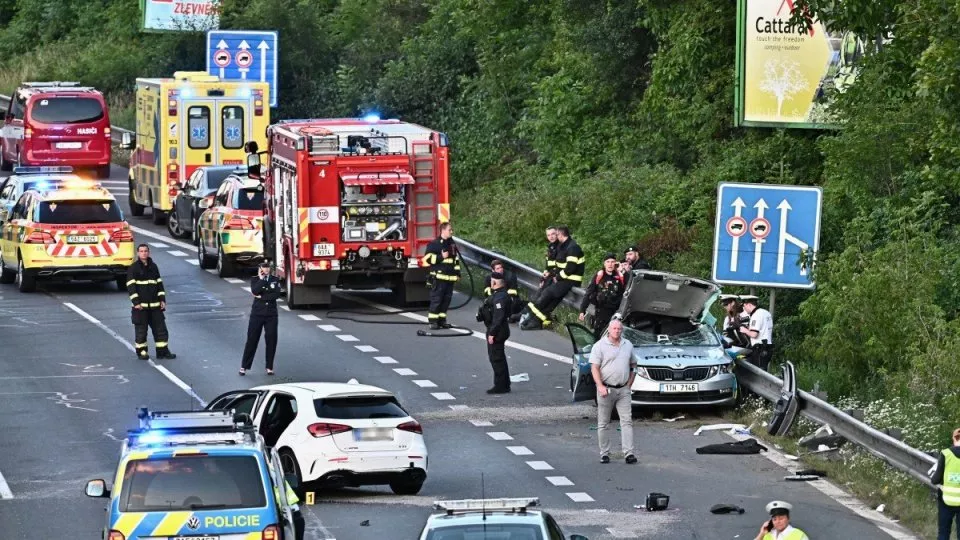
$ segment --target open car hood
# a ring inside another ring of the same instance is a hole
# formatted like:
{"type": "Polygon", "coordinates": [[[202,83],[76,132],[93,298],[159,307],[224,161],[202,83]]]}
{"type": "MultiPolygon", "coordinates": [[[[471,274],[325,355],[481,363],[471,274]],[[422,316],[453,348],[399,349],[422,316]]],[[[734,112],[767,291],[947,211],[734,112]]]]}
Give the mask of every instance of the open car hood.
{"type": "Polygon", "coordinates": [[[698,321],[702,321],[709,313],[709,308],[719,295],[721,287],[712,281],[691,277],[679,274],[649,270],[633,270],[618,312],[625,317],[633,313],[640,313],[698,321]]]}

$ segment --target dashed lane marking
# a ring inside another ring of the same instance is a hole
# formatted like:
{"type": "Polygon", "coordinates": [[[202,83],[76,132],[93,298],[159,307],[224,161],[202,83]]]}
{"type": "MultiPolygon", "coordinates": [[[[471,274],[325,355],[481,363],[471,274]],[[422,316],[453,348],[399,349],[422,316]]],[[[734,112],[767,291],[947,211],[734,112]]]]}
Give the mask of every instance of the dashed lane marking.
{"type": "Polygon", "coordinates": [[[241,284],[246,283],[241,279],[235,278],[229,277],[231,278],[224,278],[225,281],[232,284],[241,284]]]}
{"type": "Polygon", "coordinates": [[[353,342],[358,341],[360,340],[356,337],[352,335],[344,334],[343,334],[335,336],[345,342],[353,342]]]}
{"type": "Polygon", "coordinates": [[[297,316],[303,320],[308,321],[319,321],[322,319],[312,314],[301,314],[297,316]]]}
{"type": "Polygon", "coordinates": [[[150,242],[149,244],[153,247],[160,249],[165,249],[169,247],[168,245],[160,242],[150,242]]]}
{"type": "Polygon", "coordinates": [[[429,380],[413,380],[412,382],[418,386],[422,388],[436,388],[437,386],[436,384],[429,380]]]}
{"type": "Polygon", "coordinates": [[[544,461],[527,461],[526,464],[535,470],[554,470],[554,468],[548,463],[544,461]]]}
{"type": "Polygon", "coordinates": [[[358,345],[354,347],[361,352],[369,353],[378,352],[380,351],[376,348],[372,346],[368,345],[358,345]]]}
{"type": "Polygon", "coordinates": [[[181,257],[185,257],[189,256],[189,254],[185,252],[177,250],[168,250],[167,253],[174,256],[181,257]]]}
{"type": "Polygon", "coordinates": [[[285,305],[281,306],[278,306],[282,309],[289,312],[292,309],[285,305]]]}
{"type": "Polygon", "coordinates": [[[338,327],[334,325],[317,325],[320,329],[325,331],[328,332],[338,332],[342,330],[338,327]]]}
{"type": "Polygon", "coordinates": [[[517,456],[534,455],[534,452],[528,448],[524,446],[507,446],[506,448],[512,453],[517,456]]]}
{"type": "Polygon", "coordinates": [[[444,401],[447,400],[455,400],[456,398],[450,394],[445,392],[442,392],[438,393],[431,393],[432,396],[438,400],[444,401]]]}
{"type": "Polygon", "coordinates": [[[399,375],[404,376],[416,376],[417,374],[416,372],[411,369],[407,368],[396,368],[392,370],[399,375]]]}
{"type": "Polygon", "coordinates": [[[575,484],[565,476],[549,476],[545,479],[554,486],[560,487],[561,486],[571,486],[575,484]]]}
{"type": "Polygon", "coordinates": [[[504,432],[487,432],[487,435],[491,437],[494,440],[498,441],[513,440],[512,436],[504,432]]]}
{"type": "MultiPolygon", "coordinates": [[[[135,355],[136,350],[132,343],[131,343],[94,317],[77,306],[68,302],[63,302],[64,305],[101,329],[116,340],[122,344],[135,355]]],[[[206,406],[206,402],[195,393],[191,387],[165,367],[157,364],[152,360],[148,360],[147,363],[156,369],[169,380],[199,402],[201,406],[206,406]]]]}
{"type": "Polygon", "coordinates": [[[199,261],[194,259],[187,259],[186,262],[194,266],[199,266],[199,261]]]}
{"type": "Polygon", "coordinates": [[[245,287],[241,287],[241,289],[246,291],[247,292],[251,292],[252,294],[251,288],[248,286],[243,286],[245,287]]]}
{"type": "Polygon", "coordinates": [[[373,358],[375,359],[375,360],[382,364],[394,364],[399,363],[395,359],[389,356],[378,356],[373,358]]]}
{"type": "Polygon", "coordinates": [[[0,475],[0,499],[12,499],[15,497],[1,472],[0,475]]]}
{"type": "Polygon", "coordinates": [[[453,404],[447,406],[452,410],[456,411],[460,411],[470,409],[470,406],[465,404],[453,404]]]}
{"type": "Polygon", "coordinates": [[[588,494],[584,492],[571,492],[566,494],[572,501],[577,502],[594,502],[595,500],[588,494]]]}
{"type": "Polygon", "coordinates": [[[476,427],[489,427],[493,426],[493,423],[489,421],[483,420],[470,420],[470,423],[476,427]]]}
{"type": "MultiPolygon", "coordinates": [[[[211,274],[215,274],[214,275],[218,274],[218,271],[215,269],[205,269],[205,271],[211,274]]],[[[196,262],[198,266],[199,265],[199,261],[193,261],[196,262]]]]}

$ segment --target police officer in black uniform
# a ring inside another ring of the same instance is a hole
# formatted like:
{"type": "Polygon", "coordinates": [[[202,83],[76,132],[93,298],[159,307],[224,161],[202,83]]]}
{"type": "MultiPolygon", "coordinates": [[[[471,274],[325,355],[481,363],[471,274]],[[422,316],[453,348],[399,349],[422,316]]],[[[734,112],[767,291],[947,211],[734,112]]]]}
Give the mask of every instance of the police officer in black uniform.
{"type": "Polygon", "coordinates": [[[592,303],[595,307],[595,313],[593,319],[593,328],[595,337],[598,341],[621,303],[625,286],[625,277],[618,270],[618,262],[615,253],[607,253],[603,262],[603,269],[599,271],[590,282],[580,308],[579,320],[584,321],[587,309],[592,303]]]}
{"type": "Polygon", "coordinates": [[[583,279],[585,257],[581,248],[571,236],[569,229],[565,226],[558,226],[557,231],[560,244],[556,257],[556,266],[559,270],[555,283],[551,285],[540,295],[536,301],[528,303],[527,308],[531,316],[521,321],[521,330],[533,330],[547,327],[552,324],[550,317],[553,311],[574,286],[580,285],[583,279]]]}
{"type": "Polygon", "coordinates": [[[510,392],[510,378],[505,349],[505,344],[510,335],[509,324],[508,320],[512,311],[512,299],[506,290],[504,275],[500,273],[492,273],[491,278],[492,295],[486,298],[480,308],[477,318],[485,324],[487,341],[488,357],[494,372],[494,386],[487,391],[488,394],[501,394],[510,392]]]}
{"type": "Polygon", "coordinates": [[[431,330],[453,327],[447,321],[447,310],[451,302],[455,284],[460,275],[460,265],[457,256],[457,248],[453,240],[453,229],[451,223],[447,222],[440,225],[440,236],[432,241],[427,247],[422,261],[424,266],[430,269],[430,275],[428,284],[431,288],[428,318],[431,330]]]}
{"type": "Polygon", "coordinates": [[[132,305],[132,322],[135,328],[135,346],[137,357],[143,360],[149,360],[147,337],[148,325],[151,330],[155,341],[157,359],[173,359],[177,356],[168,349],[168,332],[165,322],[166,295],[158,267],[152,260],[149,247],[145,244],[140,244],[137,249],[138,258],[127,270],[127,288],[132,305]]]}
{"type": "Polygon", "coordinates": [[[242,359],[242,366],[238,374],[243,375],[251,368],[260,339],[261,333],[265,333],[266,349],[266,371],[269,376],[274,374],[273,367],[278,338],[278,319],[277,300],[284,295],[279,279],[271,272],[271,266],[269,262],[264,262],[259,265],[258,275],[251,280],[250,288],[254,298],[248,325],[247,338],[242,359]]]}

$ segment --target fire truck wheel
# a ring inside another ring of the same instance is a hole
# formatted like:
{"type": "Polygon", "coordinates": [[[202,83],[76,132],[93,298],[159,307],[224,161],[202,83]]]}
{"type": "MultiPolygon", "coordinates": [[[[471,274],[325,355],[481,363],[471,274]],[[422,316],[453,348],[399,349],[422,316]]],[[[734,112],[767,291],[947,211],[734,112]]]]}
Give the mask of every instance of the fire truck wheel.
{"type": "Polygon", "coordinates": [[[231,258],[223,252],[222,245],[218,241],[218,246],[216,264],[216,268],[218,272],[218,276],[222,278],[233,277],[235,273],[235,266],[231,258]]]}
{"type": "Polygon", "coordinates": [[[297,303],[295,294],[295,290],[296,286],[292,280],[292,271],[288,268],[286,272],[286,302],[287,306],[291,309],[297,309],[301,306],[297,303]]]}
{"type": "Polygon", "coordinates": [[[145,208],[145,206],[137,203],[134,197],[134,189],[133,180],[129,178],[128,202],[132,215],[138,217],[143,216],[145,208]]]}

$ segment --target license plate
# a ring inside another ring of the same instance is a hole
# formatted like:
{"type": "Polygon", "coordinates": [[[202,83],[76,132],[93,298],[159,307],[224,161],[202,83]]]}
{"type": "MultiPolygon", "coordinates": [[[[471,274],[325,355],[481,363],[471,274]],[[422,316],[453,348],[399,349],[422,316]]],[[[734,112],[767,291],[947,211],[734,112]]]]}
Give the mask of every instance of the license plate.
{"type": "Polygon", "coordinates": [[[314,251],[313,255],[316,257],[331,257],[335,255],[334,244],[330,243],[320,243],[318,244],[314,244],[314,251]]]}
{"type": "Polygon", "coordinates": [[[82,142],[59,142],[54,145],[58,149],[82,149],[82,142]]]}
{"type": "Polygon", "coordinates": [[[698,392],[698,384],[660,384],[660,393],[679,393],[698,392]]]}
{"type": "Polygon", "coordinates": [[[364,429],[353,429],[355,441],[384,441],[393,440],[393,428],[368,428],[364,429]]]}
{"type": "Polygon", "coordinates": [[[97,243],[99,239],[96,235],[71,235],[67,237],[67,242],[73,244],[84,244],[97,243]]]}

